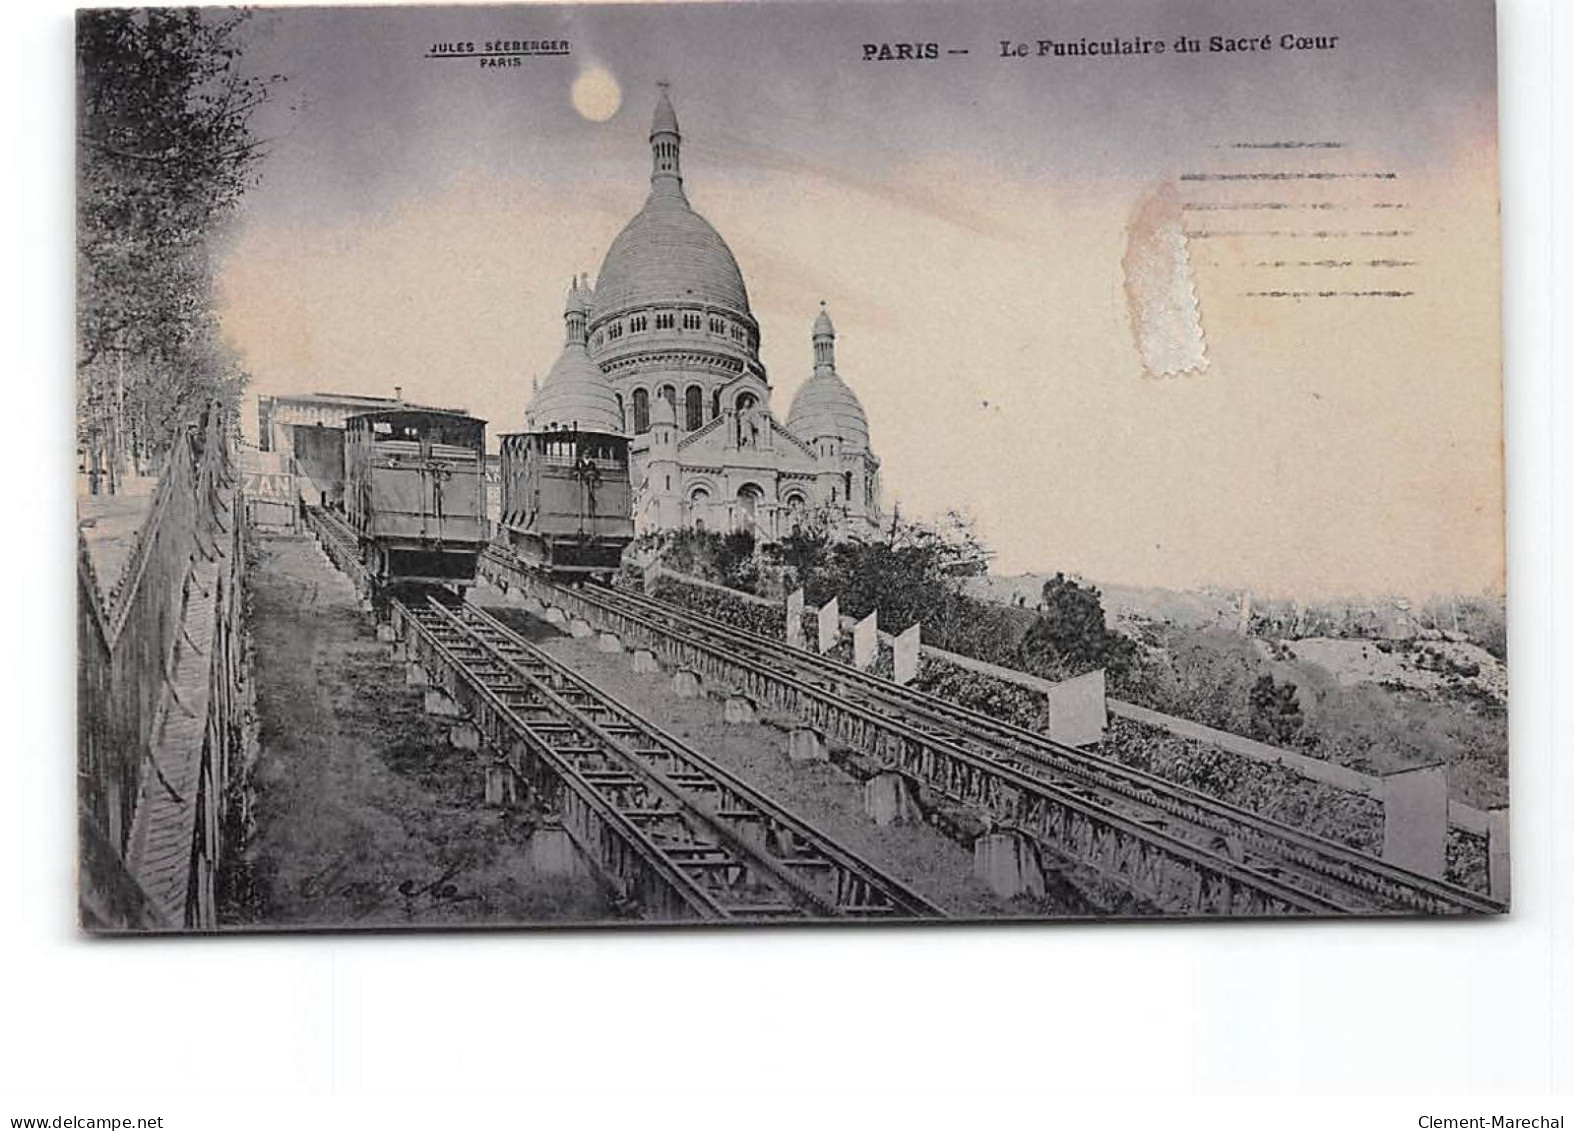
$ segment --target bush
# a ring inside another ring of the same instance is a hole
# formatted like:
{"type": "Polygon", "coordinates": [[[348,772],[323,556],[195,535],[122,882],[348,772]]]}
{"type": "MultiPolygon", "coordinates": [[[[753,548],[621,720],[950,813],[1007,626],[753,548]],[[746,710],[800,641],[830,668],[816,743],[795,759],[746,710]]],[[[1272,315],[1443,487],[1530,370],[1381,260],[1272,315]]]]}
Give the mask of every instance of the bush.
{"type": "Polygon", "coordinates": [[[1272,819],[1374,855],[1381,853],[1383,832],[1380,802],[1302,778],[1284,766],[1258,762],[1225,750],[1126,719],[1112,717],[1100,752],[1126,765],[1149,772],[1272,819]]]}
{"type": "Polygon", "coordinates": [[[652,595],[660,599],[753,633],[777,639],[785,638],[785,607],[774,608],[731,596],[716,590],[690,584],[669,575],[662,575],[657,580],[652,595]]]}

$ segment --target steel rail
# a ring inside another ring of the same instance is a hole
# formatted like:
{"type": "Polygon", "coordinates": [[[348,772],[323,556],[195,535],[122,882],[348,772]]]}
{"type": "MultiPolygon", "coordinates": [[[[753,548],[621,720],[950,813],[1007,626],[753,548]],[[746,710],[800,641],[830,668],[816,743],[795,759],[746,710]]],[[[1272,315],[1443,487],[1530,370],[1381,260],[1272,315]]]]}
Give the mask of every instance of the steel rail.
{"type": "Polygon", "coordinates": [[[468,658],[458,654],[436,625],[395,599],[389,607],[392,622],[408,653],[449,694],[468,707],[477,727],[497,749],[506,750],[510,768],[560,813],[565,831],[610,887],[644,914],[661,919],[725,920],[731,917],[727,908],[660,850],[652,837],[589,777],[595,768],[591,759],[576,759],[556,747],[540,729],[545,712],[532,711],[530,699],[502,681],[484,679],[468,658]]]}
{"type": "Polygon", "coordinates": [[[1302,891],[1272,875],[1177,838],[1163,828],[1117,811],[1088,787],[1035,777],[997,759],[985,757],[777,668],[767,666],[591,595],[591,589],[565,589],[493,553],[487,562],[519,587],[587,616],[601,615],[609,630],[663,655],[667,660],[734,683],[744,693],[788,711],[877,755],[881,762],[958,803],[987,813],[999,827],[1016,831],[1125,885],[1163,910],[1194,914],[1306,915],[1339,913],[1344,908],[1315,893],[1302,891]]]}
{"type": "Polygon", "coordinates": [[[524,639],[484,609],[468,604],[444,611],[594,735],[623,749],[660,787],[682,795],[688,803],[718,823],[717,833],[742,851],[758,853],[761,864],[814,901],[829,901],[829,914],[920,919],[944,917],[943,911],[821,832],[692,747],[661,729],[524,639]],[[798,876],[812,877],[807,885],[798,876]]]}
{"type": "Polygon", "coordinates": [[[347,576],[363,595],[370,593],[371,576],[361,559],[357,538],[352,530],[340,519],[322,507],[313,506],[306,509],[307,526],[313,531],[326,554],[336,567],[347,576]]]}
{"type": "Polygon", "coordinates": [[[1495,914],[1505,910],[1503,904],[1486,896],[1405,869],[1146,772],[1105,759],[933,696],[666,602],[620,590],[596,590],[596,597],[629,605],[707,633],[733,647],[747,646],[754,654],[822,675],[846,695],[854,685],[897,712],[945,729],[946,736],[986,757],[1004,758],[1029,773],[1063,773],[1142,805],[1194,824],[1214,835],[1235,838],[1240,850],[1258,853],[1257,865],[1266,869],[1289,866],[1311,872],[1327,893],[1351,910],[1387,910],[1393,908],[1437,914],[1495,914]],[[1360,897],[1378,901],[1376,907],[1361,906],[1360,897]]]}
{"type": "MultiPolygon", "coordinates": [[[[818,848],[823,838],[803,839],[787,835],[760,812],[730,805],[735,799],[718,783],[725,805],[707,804],[697,762],[686,765],[688,776],[662,773],[642,756],[641,743],[626,743],[594,717],[600,701],[576,686],[559,691],[518,660],[533,649],[508,630],[471,612],[457,611],[430,595],[424,604],[389,601],[395,631],[459,701],[469,707],[478,728],[521,778],[564,811],[564,827],[616,888],[663,919],[697,918],[739,922],[852,918],[892,920],[934,917],[939,912],[866,866],[846,869],[818,848]],[[745,826],[753,826],[761,835],[752,839],[745,826]]],[[[645,731],[623,714],[617,727],[640,737],[645,731]]]]}

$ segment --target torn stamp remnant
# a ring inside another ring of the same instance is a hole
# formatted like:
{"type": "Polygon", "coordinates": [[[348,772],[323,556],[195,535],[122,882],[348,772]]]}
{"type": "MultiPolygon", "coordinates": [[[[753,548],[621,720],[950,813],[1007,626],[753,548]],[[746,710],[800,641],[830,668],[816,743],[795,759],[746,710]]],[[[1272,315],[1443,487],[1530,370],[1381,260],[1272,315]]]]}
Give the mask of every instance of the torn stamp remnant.
{"type": "Polygon", "coordinates": [[[1144,196],[1127,225],[1127,243],[1122,262],[1123,282],[1134,341],[1147,374],[1159,378],[1204,371],[1209,363],[1179,199],[1172,185],[1164,183],[1144,196]]]}

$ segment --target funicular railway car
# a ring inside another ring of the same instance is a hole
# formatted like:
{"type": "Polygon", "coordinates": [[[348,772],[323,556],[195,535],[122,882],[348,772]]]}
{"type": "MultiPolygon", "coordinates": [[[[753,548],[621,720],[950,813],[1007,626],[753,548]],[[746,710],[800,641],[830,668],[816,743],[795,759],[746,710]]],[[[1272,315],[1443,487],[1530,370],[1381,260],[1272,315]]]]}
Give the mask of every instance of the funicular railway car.
{"type": "Polygon", "coordinates": [[[463,414],[434,410],[397,409],[360,414],[346,420],[344,447],[344,508],[347,521],[357,535],[363,560],[380,586],[410,583],[467,584],[474,580],[477,559],[488,541],[485,470],[485,422],[463,414]]]}
{"type": "Polygon", "coordinates": [[[622,553],[633,537],[628,438],[614,433],[585,431],[569,427],[510,434],[501,437],[501,483],[500,536],[525,564],[557,576],[608,577],[619,568],[622,553]]]}

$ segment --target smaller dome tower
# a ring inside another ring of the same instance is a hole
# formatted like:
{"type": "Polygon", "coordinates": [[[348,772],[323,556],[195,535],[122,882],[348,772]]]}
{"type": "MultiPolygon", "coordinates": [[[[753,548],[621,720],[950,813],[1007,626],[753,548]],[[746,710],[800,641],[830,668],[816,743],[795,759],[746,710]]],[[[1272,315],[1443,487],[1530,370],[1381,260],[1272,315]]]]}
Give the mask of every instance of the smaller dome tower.
{"type": "Polygon", "coordinates": [[[835,330],[823,301],[813,328],[814,371],[810,379],[799,389],[792,402],[787,421],[788,430],[818,448],[821,440],[835,441],[841,451],[849,453],[863,452],[869,450],[869,430],[866,416],[857,396],[836,372],[834,350],[835,330]]]}
{"type": "Polygon", "coordinates": [[[531,430],[564,429],[615,434],[623,433],[622,414],[615,391],[603,372],[590,357],[586,348],[586,321],[590,298],[581,278],[575,277],[565,299],[565,343],[563,351],[552,367],[546,379],[534,392],[526,411],[527,428],[531,430]]]}

